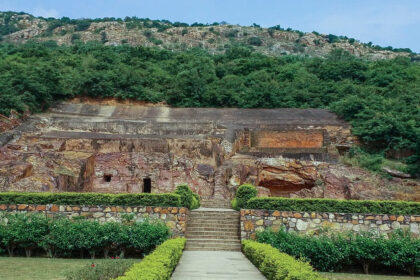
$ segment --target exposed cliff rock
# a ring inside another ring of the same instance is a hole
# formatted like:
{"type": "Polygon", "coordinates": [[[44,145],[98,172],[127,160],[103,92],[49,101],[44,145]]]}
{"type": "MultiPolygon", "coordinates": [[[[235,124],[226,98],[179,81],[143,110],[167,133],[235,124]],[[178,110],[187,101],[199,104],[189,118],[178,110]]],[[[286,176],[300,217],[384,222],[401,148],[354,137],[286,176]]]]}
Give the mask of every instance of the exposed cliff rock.
{"type": "Polygon", "coordinates": [[[355,141],[347,124],[325,110],[277,109],[273,110],[168,108],[137,105],[104,105],[69,103],[62,103],[51,109],[49,113],[34,115],[30,120],[14,130],[11,138],[5,146],[0,148],[0,191],[60,191],[133,193],[144,192],[146,181],[152,184],[151,192],[160,193],[173,191],[178,184],[187,183],[192,189],[203,197],[233,198],[238,186],[246,182],[258,186],[258,196],[312,197],[348,199],[395,199],[420,200],[420,182],[412,180],[395,179],[389,180],[360,169],[337,164],[336,145],[349,145],[355,141]],[[26,124],[31,124],[31,130],[23,129],[26,124]],[[303,134],[308,141],[299,141],[303,134]]]}

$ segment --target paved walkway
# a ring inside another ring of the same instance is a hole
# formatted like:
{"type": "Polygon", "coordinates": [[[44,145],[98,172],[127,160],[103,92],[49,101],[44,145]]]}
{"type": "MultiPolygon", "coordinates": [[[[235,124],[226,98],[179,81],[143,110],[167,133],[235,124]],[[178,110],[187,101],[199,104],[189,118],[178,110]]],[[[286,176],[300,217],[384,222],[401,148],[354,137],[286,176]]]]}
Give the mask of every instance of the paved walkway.
{"type": "Polygon", "coordinates": [[[200,279],[211,280],[222,280],[226,279],[233,280],[262,280],[266,279],[259,271],[241,252],[221,251],[184,251],[179,263],[175,271],[172,276],[172,280],[196,280],[200,279]]]}

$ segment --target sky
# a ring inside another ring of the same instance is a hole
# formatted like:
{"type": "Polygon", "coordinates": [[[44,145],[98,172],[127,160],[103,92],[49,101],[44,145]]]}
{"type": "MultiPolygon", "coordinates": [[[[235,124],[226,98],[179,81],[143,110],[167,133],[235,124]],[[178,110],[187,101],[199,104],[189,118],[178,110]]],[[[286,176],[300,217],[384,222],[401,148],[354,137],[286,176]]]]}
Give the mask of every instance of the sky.
{"type": "Polygon", "coordinates": [[[172,21],[209,23],[225,21],[231,24],[250,25],[256,23],[264,27],[279,25],[285,28],[289,27],[306,32],[316,31],[320,33],[348,36],[364,42],[370,42],[382,46],[392,46],[398,48],[409,48],[416,52],[420,53],[420,0],[256,0],[252,1],[246,0],[152,0],[148,1],[138,0],[0,0],[0,11],[23,11],[37,16],[50,17],[91,18],[136,16],[140,18],[165,19],[172,21]]]}

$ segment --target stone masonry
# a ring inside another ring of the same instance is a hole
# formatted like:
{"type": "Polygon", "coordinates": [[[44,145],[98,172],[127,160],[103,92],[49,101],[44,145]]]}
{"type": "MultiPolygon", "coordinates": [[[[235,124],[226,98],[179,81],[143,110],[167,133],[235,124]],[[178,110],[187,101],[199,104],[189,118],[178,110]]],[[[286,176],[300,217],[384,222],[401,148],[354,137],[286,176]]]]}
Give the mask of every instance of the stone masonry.
{"type": "Polygon", "coordinates": [[[336,213],[297,212],[289,211],[280,211],[254,210],[242,209],[240,215],[241,239],[254,239],[256,236],[256,232],[262,231],[267,228],[272,228],[275,232],[284,226],[288,231],[292,231],[304,233],[315,233],[321,229],[330,229],[334,231],[351,231],[356,232],[374,230],[384,234],[389,233],[396,229],[408,230],[412,234],[416,236],[420,236],[420,215],[414,215],[409,216],[397,215],[358,214],[336,213]]]}
{"type": "Polygon", "coordinates": [[[111,206],[65,205],[48,204],[46,205],[20,204],[11,204],[13,205],[0,204],[0,218],[2,212],[21,213],[44,213],[49,216],[62,216],[70,218],[81,217],[85,217],[90,220],[95,220],[101,222],[114,221],[121,222],[124,214],[133,214],[135,221],[140,222],[148,218],[152,220],[161,220],[170,228],[174,236],[184,236],[186,229],[186,222],[188,213],[188,209],[183,207],[173,207],[133,206],[111,206]]]}

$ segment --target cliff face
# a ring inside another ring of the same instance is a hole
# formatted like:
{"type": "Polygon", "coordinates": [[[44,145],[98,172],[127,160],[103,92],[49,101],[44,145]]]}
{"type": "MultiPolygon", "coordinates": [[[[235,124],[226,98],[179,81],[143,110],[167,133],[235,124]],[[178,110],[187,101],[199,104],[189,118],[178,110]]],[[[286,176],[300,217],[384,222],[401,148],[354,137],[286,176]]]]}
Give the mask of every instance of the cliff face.
{"type": "Polygon", "coordinates": [[[203,197],[220,197],[231,200],[240,184],[249,183],[259,186],[260,195],[296,197],[318,197],[350,199],[399,199],[416,200],[420,198],[418,184],[410,185],[405,180],[387,181],[354,168],[349,168],[337,163],[337,146],[350,145],[356,141],[350,133],[350,126],[327,111],[319,109],[251,109],[171,108],[167,107],[117,104],[110,105],[62,103],[46,113],[31,116],[29,129],[16,128],[10,141],[0,148],[0,191],[61,191],[131,193],[145,192],[151,186],[151,192],[160,193],[173,191],[178,184],[187,183],[192,189],[203,197]],[[395,184],[400,185],[404,189],[395,189],[395,184]]]}
{"type": "Polygon", "coordinates": [[[65,44],[69,45],[79,40],[84,42],[93,41],[98,41],[108,45],[115,45],[128,44],[136,46],[156,46],[170,50],[183,50],[194,47],[202,48],[212,53],[223,53],[231,44],[238,44],[250,46],[258,52],[270,55],[294,54],[325,57],[334,49],[343,49],[356,56],[371,59],[388,59],[400,56],[417,56],[408,52],[397,52],[386,50],[379,50],[358,42],[353,39],[338,38],[316,33],[306,33],[295,31],[270,28],[251,27],[225,24],[212,26],[176,26],[162,21],[155,28],[152,20],[139,21],[107,20],[89,23],[81,27],[76,24],[68,23],[57,24],[53,21],[37,18],[27,14],[0,13],[0,26],[9,31],[2,36],[3,42],[23,43],[29,40],[44,41],[56,41],[60,45],[65,44]]]}

